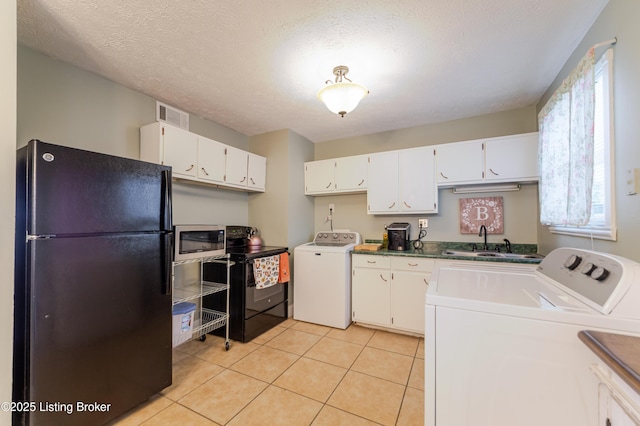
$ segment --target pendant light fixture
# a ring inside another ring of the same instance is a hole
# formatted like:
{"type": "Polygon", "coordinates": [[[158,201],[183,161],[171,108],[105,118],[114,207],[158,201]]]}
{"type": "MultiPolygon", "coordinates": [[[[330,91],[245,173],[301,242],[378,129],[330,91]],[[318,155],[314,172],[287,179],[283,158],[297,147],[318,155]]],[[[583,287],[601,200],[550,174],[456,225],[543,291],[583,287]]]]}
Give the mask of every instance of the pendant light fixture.
{"type": "Polygon", "coordinates": [[[335,78],[335,82],[328,80],[324,83],[328,84],[318,91],[317,97],[324,102],[328,109],[333,112],[338,114],[342,117],[356,108],[359,103],[369,92],[364,86],[352,82],[346,75],[350,69],[347,66],[342,65],[334,67],[333,71],[335,78]],[[343,83],[343,79],[348,81],[343,83]]]}

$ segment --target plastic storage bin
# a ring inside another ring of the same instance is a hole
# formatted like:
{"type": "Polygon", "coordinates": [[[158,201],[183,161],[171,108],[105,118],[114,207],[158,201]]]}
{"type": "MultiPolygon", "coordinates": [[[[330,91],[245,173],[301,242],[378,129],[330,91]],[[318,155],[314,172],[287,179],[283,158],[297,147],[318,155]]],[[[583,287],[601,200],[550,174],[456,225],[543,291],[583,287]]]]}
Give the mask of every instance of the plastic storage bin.
{"type": "Polygon", "coordinates": [[[172,317],[172,346],[175,347],[191,339],[192,338],[194,317],[196,307],[195,303],[183,302],[173,306],[172,317]]]}

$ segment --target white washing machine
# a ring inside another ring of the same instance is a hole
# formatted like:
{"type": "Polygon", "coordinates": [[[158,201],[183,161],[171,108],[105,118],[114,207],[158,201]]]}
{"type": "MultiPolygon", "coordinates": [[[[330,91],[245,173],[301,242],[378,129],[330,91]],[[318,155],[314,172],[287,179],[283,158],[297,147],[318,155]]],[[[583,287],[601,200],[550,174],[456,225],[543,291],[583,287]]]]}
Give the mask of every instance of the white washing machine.
{"type": "Polygon", "coordinates": [[[538,426],[544,424],[570,426],[596,426],[598,417],[598,380],[590,370],[595,355],[578,339],[577,332],[588,329],[640,336],[640,265],[630,260],[602,253],[561,247],[551,253],[536,267],[490,264],[483,262],[442,262],[433,275],[426,296],[425,371],[425,425],[450,426],[538,426]]]}
{"type": "Polygon", "coordinates": [[[294,319],[327,326],[344,329],[348,327],[351,322],[351,252],[356,245],[361,243],[361,238],[358,233],[349,231],[333,231],[329,232],[318,232],[312,242],[294,248],[293,315],[294,319]]]}

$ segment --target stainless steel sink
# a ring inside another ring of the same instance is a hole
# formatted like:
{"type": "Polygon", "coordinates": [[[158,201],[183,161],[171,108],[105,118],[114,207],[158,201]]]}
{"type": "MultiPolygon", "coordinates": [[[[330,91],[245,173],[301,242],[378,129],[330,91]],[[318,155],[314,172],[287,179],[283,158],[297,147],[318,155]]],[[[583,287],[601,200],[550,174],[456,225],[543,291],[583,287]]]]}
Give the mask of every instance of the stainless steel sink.
{"type": "Polygon", "coordinates": [[[473,257],[491,257],[495,258],[516,259],[542,259],[544,256],[534,253],[505,253],[490,251],[476,251],[454,250],[444,250],[441,254],[450,256],[473,257]]]}

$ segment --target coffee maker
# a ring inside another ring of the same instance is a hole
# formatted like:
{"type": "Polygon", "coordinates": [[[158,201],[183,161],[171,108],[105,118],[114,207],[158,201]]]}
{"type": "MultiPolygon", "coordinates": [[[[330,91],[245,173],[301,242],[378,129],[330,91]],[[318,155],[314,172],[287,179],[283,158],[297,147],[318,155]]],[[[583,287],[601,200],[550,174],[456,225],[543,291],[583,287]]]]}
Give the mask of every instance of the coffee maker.
{"type": "Polygon", "coordinates": [[[392,223],[387,227],[388,237],[388,250],[400,251],[404,251],[409,249],[410,245],[410,223],[392,223]]]}

